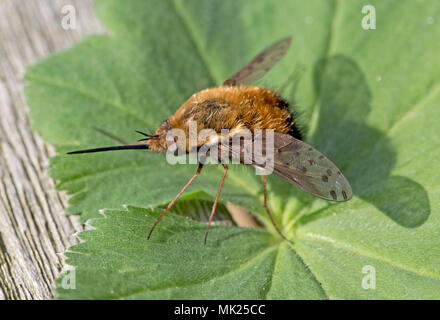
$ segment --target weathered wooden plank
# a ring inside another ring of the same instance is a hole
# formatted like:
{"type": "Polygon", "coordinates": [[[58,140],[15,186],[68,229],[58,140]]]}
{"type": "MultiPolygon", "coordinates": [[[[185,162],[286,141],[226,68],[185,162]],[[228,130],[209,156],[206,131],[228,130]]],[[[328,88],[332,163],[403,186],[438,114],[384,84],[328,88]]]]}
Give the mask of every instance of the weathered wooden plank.
{"type": "Polygon", "coordinates": [[[54,154],[52,148],[44,143],[39,136],[31,130],[23,90],[23,77],[27,66],[53,53],[69,47],[88,34],[104,33],[103,29],[95,19],[92,0],[0,0],[0,7],[0,299],[49,299],[53,297],[52,286],[62,266],[62,252],[77,241],[73,234],[81,229],[75,217],[68,217],[63,214],[66,203],[66,195],[54,191],[54,182],[48,176],[49,157],[54,154]],[[76,10],[77,24],[75,30],[64,30],[61,23],[63,5],[74,5],[76,10]]]}

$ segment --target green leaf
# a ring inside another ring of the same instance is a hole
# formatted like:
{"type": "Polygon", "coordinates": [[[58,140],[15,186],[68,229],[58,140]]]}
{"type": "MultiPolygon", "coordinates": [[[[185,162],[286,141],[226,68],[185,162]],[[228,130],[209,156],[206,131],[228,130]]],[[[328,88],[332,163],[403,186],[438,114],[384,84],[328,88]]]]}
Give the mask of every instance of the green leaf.
{"type": "MultiPolygon", "coordinates": [[[[119,208],[123,204],[139,207],[162,205],[170,201],[197,169],[192,165],[168,165],[164,157],[146,152],[125,152],[67,157],[63,153],[74,149],[112,144],[110,140],[93,130],[94,125],[127,141],[136,140],[133,130],[153,131],[199,88],[218,85],[264,48],[287,35],[293,35],[291,48],[285,57],[257,84],[281,91],[299,113],[299,123],[304,127],[305,139],[337,164],[352,183],[354,197],[350,202],[334,204],[314,199],[276,177],[269,178],[269,203],[278,223],[296,245],[274,244],[270,235],[260,231],[246,231],[236,245],[228,241],[227,234],[243,231],[219,226],[210,240],[238,259],[228,270],[252,271],[238,267],[261,263],[262,272],[252,278],[240,277],[243,288],[252,289],[242,293],[225,278],[217,279],[228,272],[213,264],[179,278],[180,264],[167,265],[167,253],[189,250],[187,244],[196,241],[187,255],[189,262],[210,254],[200,246],[202,237],[179,231],[180,242],[169,242],[162,224],[174,223],[176,230],[205,229],[196,223],[168,216],[158,226],[161,254],[144,241],[135,246],[130,237],[141,239],[153,220],[146,215],[142,230],[129,236],[117,231],[127,213],[115,213],[100,222],[80,246],[91,246],[101,237],[124,247],[107,247],[105,256],[96,252],[81,258],[105,265],[127,248],[144,252],[143,260],[150,254],[168,266],[158,277],[145,272],[128,259],[124,268],[134,271],[124,278],[138,284],[157,281],[183,291],[187,297],[216,297],[216,287],[227,289],[230,297],[305,298],[440,298],[439,179],[436,163],[440,155],[439,109],[440,87],[440,43],[434,40],[440,36],[440,3],[436,1],[369,1],[376,8],[377,26],[376,30],[365,30],[361,27],[363,2],[359,1],[195,1],[96,1],[99,18],[109,30],[109,36],[91,37],[67,51],[50,58],[28,70],[26,91],[35,127],[47,141],[55,145],[59,154],[52,162],[51,176],[60,181],[58,188],[72,195],[68,212],[81,214],[83,221],[96,216],[100,208],[119,208]],[[361,273],[365,266],[375,267],[376,289],[364,289],[362,282],[369,274],[361,273]],[[216,279],[215,287],[200,283],[202,295],[184,289],[194,279],[216,279]],[[255,234],[257,246],[249,249],[246,237],[255,234]],[[271,287],[263,280],[269,274],[271,287]]],[[[273,231],[261,205],[262,193],[260,178],[249,168],[238,166],[230,170],[221,198],[222,202],[230,201],[251,210],[273,231]]],[[[216,193],[222,173],[221,167],[207,167],[186,195],[190,198],[199,198],[201,189],[212,198],[216,193]]],[[[110,267],[101,280],[82,290],[63,293],[67,297],[113,297],[109,288],[119,275],[110,267]]],[[[73,257],[68,262],[78,266],[78,271],[89,280],[100,279],[84,262],[76,263],[73,257]]],[[[117,291],[123,296],[132,294],[127,285],[117,291]]]]}
{"type": "Polygon", "coordinates": [[[59,281],[58,297],[66,299],[232,299],[296,298],[305,299],[325,297],[320,286],[300,259],[288,247],[287,243],[281,243],[265,231],[241,228],[213,226],[210,231],[208,244],[204,247],[203,240],[206,224],[171,215],[161,223],[161,227],[155,232],[150,240],[146,240],[146,232],[161,212],[160,210],[151,211],[128,206],[127,211],[104,211],[105,218],[94,219],[92,223],[96,230],[82,232],[79,236],[84,242],[71,248],[67,254],[69,264],[76,267],[75,278],[75,290],[62,289],[62,281],[59,281]],[[301,280],[295,281],[299,275],[301,280]],[[285,282],[280,279],[290,279],[285,282]]]}

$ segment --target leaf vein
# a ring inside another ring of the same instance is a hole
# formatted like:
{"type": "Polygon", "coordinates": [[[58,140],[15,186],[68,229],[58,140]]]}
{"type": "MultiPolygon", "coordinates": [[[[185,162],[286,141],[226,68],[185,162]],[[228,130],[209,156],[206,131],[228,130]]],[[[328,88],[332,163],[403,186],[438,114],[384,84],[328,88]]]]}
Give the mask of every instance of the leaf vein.
{"type": "Polygon", "coordinates": [[[303,237],[304,239],[308,239],[313,241],[329,243],[333,245],[337,245],[342,248],[353,253],[358,254],[365,257],[374,259],[385,263],[391,266],[416,275],[427,278],[431,278],[435,280],[440,280],[440,276],[431,272],[426,271],[420,272],[420,271],[407,266],[402,265],[385,257],[381,256],[374,255],[363,248],[358,247],[358,248],[344,242],[338,239],[336,239],[311,233],[306,233],[303,237]]]}
{"type": "Polygon", "coordinates": [[[121,112],[126,114],[133,118],[146,124],[146,125],[150,125],[145,119],[141,118],[136,114],[131,112],[126,108],[124,106],[108,100],[103,99],[86,90],[60,83],[47,79],[39,77],[31,76],[29,74],[28,79],[35,83],[46,84],[44,85],[52,86],[58,88],[72,91],[82,95],[85,97],[95,100],[120,111],[121,112]]]}
{"type": "Polygon", "coordinates": [[[169,0],[172,8],[177,16],[180,20],[188,37],[191,42],[203,65],[207,71],[209,77],[215,86],[217,82],[214,76],[214,74],[210,67],[208,60],[202,50],[201,45],[194,33],[191,29],[190,25],[182,11],[179,9],[174,0],[169,0]]]}
{"type": "MultiPolygon", "coordinates": [[[[188,288],[208,282],[212,280],[217,280],[226,277],[242,270],[266,254],[271,251],[276,250],[274,247],[278,245],[274,245],[267,248],[261,251],[251,258],[244,263],[235,268],[230,271],[223,274],[217,277],[213,278],[206,279],[199,282],[196,282],[185,285],[180,285],[179,288],[188,288]]],[[[177,286],[172,284],[172,286],[160,287],[149,290],[143,288],[137,291],[131,292],[133,293],[126,295],[118,297],[120,298],[127,298],[136,294],[144,292],[153,292],[164,291],[177,286]]]]}

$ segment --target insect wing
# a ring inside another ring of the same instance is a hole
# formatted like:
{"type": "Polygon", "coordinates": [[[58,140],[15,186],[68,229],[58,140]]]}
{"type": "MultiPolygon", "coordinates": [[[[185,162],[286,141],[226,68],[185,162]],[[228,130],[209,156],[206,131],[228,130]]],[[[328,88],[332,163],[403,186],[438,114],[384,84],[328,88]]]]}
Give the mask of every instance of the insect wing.
{"type": "Polygon", "coordinates": [[[352,190],[350,184],[338,168],[328,159],[321,153],[309,145],[302,141],[294,138],[288,135],[275,133],[275,137],[274,168],[274,173],[287,181],[296,185],[305,191],[321,198],[332,201],[348,201],[352,196],[352,190]]]}
{"type": "MultiPolygon", "coordinates": [[[[272,132],[272,135],[265,133],[253,135],[252,140],[252,146],[244,144],[239,149],[224,143],[219,147],[229,153],[230,157],[240,158],[241,163],[247,164],[267,171],[272,169],[272,172],[288,182],[315,196],[331,201],[346,201],[352,198],[352,190],[350,184],[338,168],[328,159],[323,154],[304,142],[286,134],[272,132]]],[[[235,136],[231,139],[233,142],[235,136]]]]}
{"type": "Polygon", "coordinates": [[[284,39],[277,42],[262,52],[257,56],[248,64],[230,78],[223,83],[223,85],[228,86],[235,86],[248,84],[261,78],[284,56],[288,49],[291,41],[291,37],[289,37],[284,39]]]}

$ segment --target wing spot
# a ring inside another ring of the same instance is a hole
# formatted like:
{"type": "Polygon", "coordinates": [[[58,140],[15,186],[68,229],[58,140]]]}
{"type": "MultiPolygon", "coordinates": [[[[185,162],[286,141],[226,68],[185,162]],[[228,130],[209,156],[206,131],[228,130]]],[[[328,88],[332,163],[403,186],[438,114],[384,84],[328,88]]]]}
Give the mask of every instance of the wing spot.
{"type": "Polygon", "coordinates": [[[297,157],[301,155],[300,154],[297,150],[295,153],[295,157],[296,155],[297,157]]]}
{"type": "Polygon", "coordinates": [[[312,151],[313,150],[310,146],[308,149],[308,151],[312,151]]]}
{"type": "Polygon", "coordinates": [[[330,192],[331,197],[332,195],[333,200],[336,200],[337,199],[337,195],[335,191],[333,190],[331,191],[330,192]]]}
{"type": "Polygon", "coordinates": [[[332,172],[329,168],[327,171],[328,176],[331,176],[332,174],[332,172]]]}
{"type": "Polygon", "coordinates": [[[319,159],[324,159],[324,157],[325,156],[321,155],[320,154],[319,159]]]}
{"type": "Polygon", "coordinates": [[[304,166],[300,166],[296,168],[303,173],[306,173],[307,172],[307,168],[304,166]]]}
{"type": "Polygon", "coordinates": [[[309,162],[311,166],[317,163],[312,159],[309,159],[309,162]]]}
{"type": "Polygon", "coordinates": [[[345,190],[342,190],[342,193],[344,200],[348,200],[346,199],[348,198],[346,193],[345,190]]]}
{"type": "Polygon", "coordinates": [[[340,171],[339,172],[338,170],[337,175],[342,175],[340,171]]]}
{"type": "Polygon", "coordinates": [[[321,177],[324,182],[328,182],[328,177],[325,175],[324,175],[321,177]]]}

